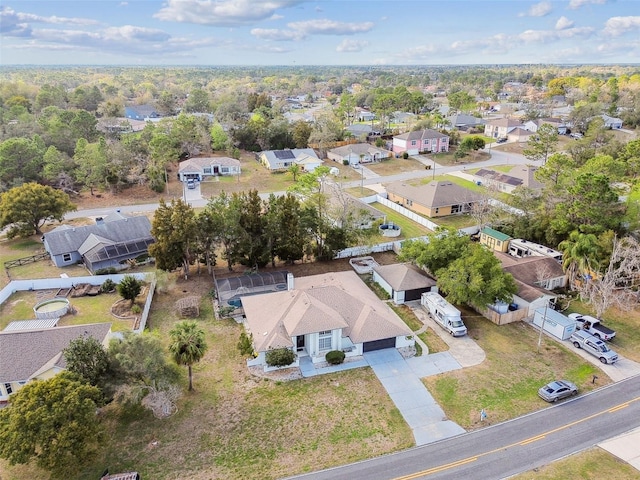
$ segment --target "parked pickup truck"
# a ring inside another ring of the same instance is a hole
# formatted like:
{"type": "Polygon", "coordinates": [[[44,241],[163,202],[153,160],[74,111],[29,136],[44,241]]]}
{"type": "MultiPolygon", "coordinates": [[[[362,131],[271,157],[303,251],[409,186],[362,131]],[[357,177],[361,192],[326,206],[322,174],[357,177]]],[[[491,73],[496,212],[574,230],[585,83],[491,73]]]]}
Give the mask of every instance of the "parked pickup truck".
{"type": "Polygon", "coordinates": [[[584,315],[576,313],[568,314],[568,317],[576,321],[576,325],[577,329],[585,331],[602,340],[609,341],[615,337],[616,333],[615,331],[606,327],[596,318],[588,315],[584,315]]]}
{"type": "Polygon", "coordinates": [[[614,364],[618,359],[618,355],[606,345],[603,341],[588,333],[587,332],[578,330],[573,333],[570,337],[570,340],[576,348],[582,348],[587,352],[597,357],[603,364],[614,364]]]}

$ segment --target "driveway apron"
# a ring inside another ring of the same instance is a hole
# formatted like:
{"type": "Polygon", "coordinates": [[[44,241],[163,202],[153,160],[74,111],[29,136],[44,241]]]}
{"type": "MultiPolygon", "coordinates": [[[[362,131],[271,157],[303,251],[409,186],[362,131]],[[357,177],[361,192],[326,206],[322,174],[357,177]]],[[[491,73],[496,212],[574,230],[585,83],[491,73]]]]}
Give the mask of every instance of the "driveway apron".
{"type": "Polygon", "coordinates": [[[461,368],[452,356],[445,352],[423,357],[415,357],[405,360],[396,349],[385,349],[376,351],[364,353],[364,358],[371,367],[405,420],[412,430],[416,445],[422,445],[466,432],[459,425],[447,419],[443,411],[430,394],[419,378],[461,368]]]}

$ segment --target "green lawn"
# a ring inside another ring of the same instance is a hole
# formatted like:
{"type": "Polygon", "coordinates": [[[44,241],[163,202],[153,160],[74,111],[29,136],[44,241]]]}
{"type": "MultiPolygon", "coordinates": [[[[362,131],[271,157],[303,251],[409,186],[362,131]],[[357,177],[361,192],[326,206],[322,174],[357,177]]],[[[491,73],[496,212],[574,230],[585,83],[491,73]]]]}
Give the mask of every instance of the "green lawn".
{"type": "Polygon", "coordinates": [[[520,322],[502,326],[497,326],[474,312],[463,309],[463,317],[470,335],[486,353],[486,359],[481,365],[428,378],[423,380],[448,417],[466,429],[473,429],[482,426],[477,413],[484,407],[492,424],[507,420],[548,406],[537,395],[537,388],[556,378],[565,378],[576,383],[582,393],[611,382],[609,378],[593,365],[585,361],[563,345],[551,339],[545,341],[540,353],[535,352],[538,334],[533,328],[520,322]],[[597,373],[599,378],[597,386],[591,383],[592,376],[597,373]]]}
{"type": "Polygon", "coordinates": [[[511,480],[546,480],[569,479],[598,480],[606,478],[614,478],[618,480],[636,480],[640,477],[640,473],[631,465],[621,460],[604,450],[596,447],[584,451],[559,460],[548,465],[511,477],[511,480]]]}
{"type": "MultiPolygon", "coordinates": [[[[414,222],[406,217],[379,203],[375,202],[370,205],[372,206],[386,215],[388,221],[400,226],[402,230],[402,235],[398,239],[404,239],[424,236],[432,232],[428,229],[414,222]]],[[[389,238],[388,241],[396,239],[389,238]]]]}

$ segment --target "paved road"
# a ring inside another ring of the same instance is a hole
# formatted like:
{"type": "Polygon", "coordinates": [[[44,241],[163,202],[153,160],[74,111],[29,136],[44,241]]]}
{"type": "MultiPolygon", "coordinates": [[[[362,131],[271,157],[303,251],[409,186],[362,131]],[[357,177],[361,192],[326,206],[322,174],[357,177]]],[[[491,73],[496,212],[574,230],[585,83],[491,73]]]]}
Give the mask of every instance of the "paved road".
{"type": "MultiPolygon", "coordinates": [[[[344,188],[373,185],[398,181],[429,177],[434,175],[441,175],[465,169],[466,165],[442,166],[435,164],[437,168],[428,170],[418,170],[386,176],[379,176],[365,167],[364,172],[364,178],[340,184],[344,188]]],[[[111,205],[100,208],[86,209],[68,213],[64,217],[68,219],[98,216],[105,216],[117,209],[124,213],[140,213],[156,211],[158,203],[150,204],[128,205],[111,205]]],[[[528,164],[532,162],[522,155],[501,152],[493,149],[490,160],[470,164],[469,168],[477,168],[508,164],[528,164]]],[[[208,201],[201,198],[199,183],[196,189],[191,190],[185,189],[188,203],[195,207],[204,207],[208,201]]],[[[432,160],[425,156],[424,164],[434,165],[432,160]]],[[[270,193],[261,194],[265,199],[270,193]]],[[[277,195],[285,192],[273,192],[277,195]]]]}
{"type": "Polygon", "coordinates": [[[346,466],[298,476],[290,478],[309,480],[342,479],[363,480],[455,479],[493,480],[510,476],[521,472],[540,467],[560,458],[591,447],[598,443],[640,426],[640,376],[636,376],[590,393],[514,420],[424,446],[346,466]]]}

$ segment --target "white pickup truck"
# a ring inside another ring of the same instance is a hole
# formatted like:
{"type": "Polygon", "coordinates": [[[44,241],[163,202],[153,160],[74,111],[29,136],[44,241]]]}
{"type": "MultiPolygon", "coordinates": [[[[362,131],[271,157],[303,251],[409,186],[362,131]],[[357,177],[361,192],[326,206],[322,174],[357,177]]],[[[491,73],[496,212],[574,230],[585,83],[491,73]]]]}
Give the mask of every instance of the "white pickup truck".
{"type": "Polygon", "coordinates": [[[605,341],[610,341],[615,337],[616,333],[615,331],[605,326],[596,318],[588,315],[584,315],[577,313],[568,314],[568,317],[576,321],[576,325],[577,329],[585,331],[598,338],[605,341]]]}
{"type": "Polygon", "coordinates": [[[603,341],[584,331],[578,330],[571,335],[570,340],[576,348],[580,348],[597,357],[603,364],[612,364],[618,361],[618,355],[606,345],[603,341]]]}

